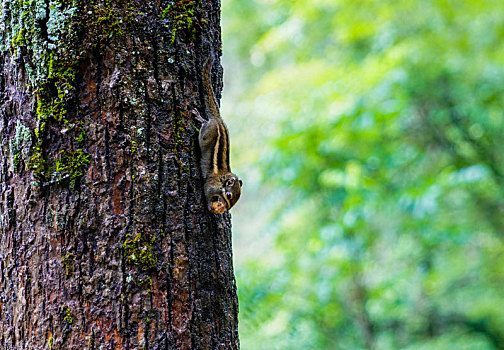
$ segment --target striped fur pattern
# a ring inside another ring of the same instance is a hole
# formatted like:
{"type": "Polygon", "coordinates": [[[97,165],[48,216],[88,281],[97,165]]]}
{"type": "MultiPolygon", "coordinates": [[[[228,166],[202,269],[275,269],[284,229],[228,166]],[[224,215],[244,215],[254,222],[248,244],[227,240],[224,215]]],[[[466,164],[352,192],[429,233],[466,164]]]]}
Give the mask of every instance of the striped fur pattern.
{"type": "Polygon", "coordinates": [[[213,54],[206,61],[203,68],[203,79],[205,107],[208,120],[203,119],[196,109],[193,112],[197,119],[203,123],[200,130],[199,137],[199,143],[202,155],[201,162],[201,168],[205,183],[204,189],[210,211],[221,215],[225,210],[229,210],[238,200],[241,194],[242,181],[236,175],[231,172],[230,164],[229,149],[230,142],[228,129],[220,116],[220,114],[213,91],[211,81],[211,69],[213,62],[213,54]],[[220,201],[220,205],[212,204],[220,201]]]}

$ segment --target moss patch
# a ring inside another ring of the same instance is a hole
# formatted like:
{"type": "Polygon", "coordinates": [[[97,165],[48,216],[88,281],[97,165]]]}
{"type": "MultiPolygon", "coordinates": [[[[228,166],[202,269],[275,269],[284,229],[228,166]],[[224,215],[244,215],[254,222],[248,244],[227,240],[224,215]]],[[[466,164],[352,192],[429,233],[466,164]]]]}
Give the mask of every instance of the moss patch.
{"type": "Polygon", "coordinates": [[[70,151],[62,150],[56,162],[52,174],[53,178],[57,178],[57,182],[61,182],[65,179],[69,180],[71,185],[73,186],[75,182],[79,177],[83,175],[83,171],[84,167],[90,163],[89,159],[90,155],[84,153],[82,149],[79,149],[75,151],[70,151]]]}
{"type": "Polygon", "coordinates": [[[73,324],[74,318],[73,312],[72,311],[69,307],[65,306],[62,306],[61,309],[63,316],[63,322],[67,324],[65,325],[69,325],[73,324]]]}
{"type": "Polygon", "coordinates": [[[83,5],[71,0],[21,0],[10,2],[3,2],[2,14],[7,30],[0,32],[0,50],[8,52],[31,64],[25,64],[29,88],[33,91],[34,111],[38,123],[33,131],[35,136],[32,145],[31,132],[18,127],[21,131],[11,143],[12,165],[17,171],[22,161],[42,184],[57,182],[73,185],[78,177],[83,174],[83,167],[89,164],[89,156],[85,154],[81,144],[86,140],[82,121],[72,121],[68,114],[68,108],[75,103],[75,76],[78,69],[77,30],[74,26],[80,23],[75,17],[79,15],[79,8],[83,5]],[[56,141],[66,146],[59,146],[60,152],[52,145],[50,154],[46,151],[49,139],[53,140],[54,135],[48,136],[46,128],[50,123],[52,131],[60,127],[62,137],[56,141]],[[19,137],[29,146],[25,148],[20,146],[19,137]]]}
{"type": "Polygon", "coordinates": [[[135,6],[126,1],[103,0],[99,1],[89,1],[89,10],[86,15],[88,16],[87,21],[89,31],[94,43],[104,42],[119,39],[123,36],[124,31],[133,21],[134,15],[136,12],[134,7],[135,6]]]}
{"type": "Polygon", "coordinates": [[[156,238],[155,234],[152,239],[147,239],[139,233],[133,238],[128,240],[129,234],[123,245],[124,253],[128,263],[130,263],[140,267],[143,271],[151,269],[157,262],[157,257],[153,255],[152,250],[152,245],[156,238]]]}
{"type": "Polygon", "coordinates": [[[61,262],[63,265],[66,271],[66,275],[69,276],[73,271],[73,256],[69,253],[66,254],[66,255],[61,258],[61,262]]]}
{"type": "Polygon", "coordinates": [[[205,21],[199,12],[201,8],[201,0],[196,1],[190,0],[183,0],[179,1],[173,1],[162,11],[162,18],[166,20],[165,26],[170,30],[171,36],[170,42],[173,44],[178,34],[183,33],[191,42],[195,41],[197,35],[205,25],[205,21]]]}
{"type": "Polygon", "coordinates": [[[31,157],[29,163],[29,168],[34,171],[34,175],[41,180],[49,181],[49,183],[68,184],[72,187],[75,185],[76,180],[82,176],[86,166],[90,164],[90,155],[85,153],[81,148],[74,151],[62,150],[56,158],[50,163],[44,156],[40,148],[36,147],[34,152],[31,157]]]}

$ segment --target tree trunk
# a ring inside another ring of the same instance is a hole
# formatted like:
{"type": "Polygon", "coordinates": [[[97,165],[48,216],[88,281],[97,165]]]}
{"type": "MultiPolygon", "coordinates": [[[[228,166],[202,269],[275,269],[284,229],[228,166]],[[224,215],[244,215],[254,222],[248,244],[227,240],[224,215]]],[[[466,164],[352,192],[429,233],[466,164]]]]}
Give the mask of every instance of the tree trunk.
{"type": "MultiPolygon", "coordinates": [[[[20,1],[2,0],[0,34],[1,93],[0,138],[0,345],[0,349],[238,349],[236,288],[233,272],[229,215],[215,215],[208,212],[203,193],[197,146],[197,123],[189,113],[194,107],[204,112],[201,79],[202,66],[210,51],[220,53],[220,2],[216,0],[193,1],[33,0],[20,1]]],[[[220,91],[222,79],[220,65],[213,64],[214,91],[220,91]]]]}

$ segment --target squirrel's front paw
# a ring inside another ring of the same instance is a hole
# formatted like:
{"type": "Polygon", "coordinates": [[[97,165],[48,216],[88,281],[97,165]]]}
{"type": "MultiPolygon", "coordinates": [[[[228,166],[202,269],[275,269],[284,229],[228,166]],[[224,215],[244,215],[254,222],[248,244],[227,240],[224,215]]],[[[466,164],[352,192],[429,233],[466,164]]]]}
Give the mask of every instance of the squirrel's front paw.
{"type": "Polygon", "coordinates": [[[200,114],[196,108],[193,108],[191,112],[193,116],[194,116],[196,120],[200,121],[201,123],[205,123],[206,121],[200,114]]]}

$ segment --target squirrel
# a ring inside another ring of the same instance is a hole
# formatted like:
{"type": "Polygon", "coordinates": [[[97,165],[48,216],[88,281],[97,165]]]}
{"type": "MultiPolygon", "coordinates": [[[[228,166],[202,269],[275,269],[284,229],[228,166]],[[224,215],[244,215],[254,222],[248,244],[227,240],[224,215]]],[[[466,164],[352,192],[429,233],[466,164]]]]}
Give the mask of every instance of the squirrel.
{"type": "Polygon", "coordinates": [[[230,148],[229,133],[227,127],[221,117],[216,101],[211,82],[211,70],[214,59],[212,52],[204,64],[202,82],[203,82],[205,107],[208,120],[203,119],[197,109],[193,109],[192,112],[196,119],[202,123],[199,133],[199,144],[201,151],[201,168],[203,177],[205,181],[204,188],[205,195],[208,205],[209,211],[216,214],[222,214],[233,207],[240,198],[243,182],[238,176],[231,172],[229,160],[230,148]]]}

